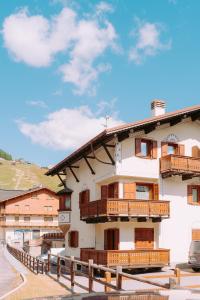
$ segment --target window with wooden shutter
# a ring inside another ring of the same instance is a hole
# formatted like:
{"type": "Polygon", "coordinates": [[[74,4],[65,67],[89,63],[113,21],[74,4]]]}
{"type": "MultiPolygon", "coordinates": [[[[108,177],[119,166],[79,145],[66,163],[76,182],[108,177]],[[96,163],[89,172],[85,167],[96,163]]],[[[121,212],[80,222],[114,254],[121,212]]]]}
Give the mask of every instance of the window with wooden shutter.
{"type": "Polygon", "coordinates": [[[156,159],[157,157],[157,141],[146,139],[136,138],[135,141],[135,156],[142,157],[140,158],[145,158],[156,159]]]}
{"type": "Polygon", "coordinates": [[[124,196],[124,199],[136,199],[136,183],[134,182],[132,183],[124,183],[124,194],[123,192],[124,196]]]}
{"type": "Polygon", "coordinates": [[[187,190],[187,194],[188,204],[196,205],[200,205],[200,185],[188,185],[187,190]]]}
{"type": "Polygon", "coordinates": [[[138,183],[137,181],[136,186],[136,199],[139,200],[154,200],[154,195],[153,184],[151,183],[138,183]]]}
{"type": "Polygon", "coordinates": [[[117,228],[110,228],[105,230],[104,231],[104,250],[118,250],[119,248],[119,229],[117,228]]]}
{"type": "Polygon", "coordinates": [[[154,229],[152,228],[135,228],[135,249],[153,249],[154,247],[154,229]]]}
{"type": "Polygon", "coordinates": [[[117,182],[113,183],[108,185],[108,198],[114,198],[118,199],[119,197],[119,183],[117,182]]]}
{"type": "Polygon", "coordinates": [[[179,155],[184,156],[185,154],[185,145],[181,144],[179,144],[171,142],[161,142],[161,155],[162,157],[168,155],[179,155]]]}
{"type": "Polygon", "coordinates": [[[68,234],[68,243],[69,247],[76,248],[79,246],[79,232],[77,231],[70,231],[68,234]]]}
{"type": "Polygon", "coordinates": [[[162,157],[168,155],[168,143],[166,142],[161,142],[161,155],[162,157]]]}

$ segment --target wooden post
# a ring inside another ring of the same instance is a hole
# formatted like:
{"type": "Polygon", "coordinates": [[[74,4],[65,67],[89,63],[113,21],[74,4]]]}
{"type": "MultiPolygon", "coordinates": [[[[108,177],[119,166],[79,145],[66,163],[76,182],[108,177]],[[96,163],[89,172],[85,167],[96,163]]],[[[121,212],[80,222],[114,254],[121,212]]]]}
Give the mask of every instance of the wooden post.
{"type": "Polygon", "coordinates": [[[35,270],[35,257],[33,257],[33,273],[35,270]]]}
{"type": "Polygon", "coordinates": [[[60,278],[60,258],[58,255],[57,260],[57,280],[61,279],[60,278]]]}
{"type": "Polygon", "coordinates": [[[39,259],[36,259],[37,263],[37,275],[39,272],[39,259]]]}
{"type": "Polygon", "coordinates": [[[94,270],[92,266],[93,264],[93,259],[89,259],[88,273],[89,277],[89,292],[92,292],[93,288],[93,282],[94,270]]]}
{"type": "MultiPolygon", "coordinates": [[[[111,283],[111,273],[109,272],[105,272],[105,279],[106,283],[111,283]]],[[[110,288],[105,285],[105,292],[110,292],[110,288]]]]}
{"type": "Polygon", "coordinates": [[[48,258],[47,269],[47,273],[50,273],[50,261],[51,255],[49,251],[48,253],[48,258]]]}
{"type": "Polygon", "coordinates": [[[116,284],[117,290],[121,290],[122,288],[122,274],[121,276],[122,271],[122,267],[121,266],[117,266],[116,271],[116,284]]]}
{"type": "Polygon", "coordinates": [[[180,269],[179,268],[175,268],[174,270],[174,274],[176,278],[176,283],[179,287],[180,285],[180,269]]]}
{"type": "Polygon", "coordinates": [[[74,256],[71,256],[70,267],[71,284],[71,288],[74,293],[75,279],[74,281],[75,277],[75,269],[74,256]]]}

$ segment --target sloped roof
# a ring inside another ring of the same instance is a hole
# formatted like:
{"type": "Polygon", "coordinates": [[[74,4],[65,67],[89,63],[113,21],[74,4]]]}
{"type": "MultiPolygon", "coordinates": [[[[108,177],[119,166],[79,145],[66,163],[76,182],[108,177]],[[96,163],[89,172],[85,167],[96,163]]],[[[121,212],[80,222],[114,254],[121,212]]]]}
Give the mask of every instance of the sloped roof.
{"type": "Polygon", "coordinates": [[[34,188],[26,190],[12,190],[0,189],[0,202],[2,202],[19,197],[25,195],[27,195],[31,193],[45,189],[53,193],[54,193],[53,191],[45,187],[38,187],[34,188]]]}
{"type": "Polygon", "coordinates": [[[156,125],[158,123],[162,124],[167,123],[176,119],[183,116],[190,117],[195,116],[197,113],[200,118],[200,105],[191,106],[186,108],[167,113],[157,116],[130,123],[127,123],[122,125],[107,129],[103,131],[96,136],[85,144],[76,150],[75,151],[53,167],[45,175],[54,175],[65,168],[65,167],[69,166],[84,157],[82,155],[86,155],[92,152],[93,147],[94,150],[100,147],[104,143],[110,141],[116,134],[119,136],[126,132],[130,131],[132,129],[135,131],[139,131],[145,129],[150,126],[156,125]]]}

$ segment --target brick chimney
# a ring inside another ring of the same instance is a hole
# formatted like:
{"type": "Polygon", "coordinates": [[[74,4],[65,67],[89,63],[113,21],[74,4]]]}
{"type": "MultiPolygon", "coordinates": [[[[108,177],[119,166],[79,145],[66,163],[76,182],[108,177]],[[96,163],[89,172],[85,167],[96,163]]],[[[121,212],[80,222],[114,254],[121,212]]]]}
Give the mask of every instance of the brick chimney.
{"type": "Polygon", "coordinates": [[[165,114],[165,108],[166,106],[165,101],[157,99],[154,99],[151,103],[151,109],[152,117],[153,117],[165,114]]]}

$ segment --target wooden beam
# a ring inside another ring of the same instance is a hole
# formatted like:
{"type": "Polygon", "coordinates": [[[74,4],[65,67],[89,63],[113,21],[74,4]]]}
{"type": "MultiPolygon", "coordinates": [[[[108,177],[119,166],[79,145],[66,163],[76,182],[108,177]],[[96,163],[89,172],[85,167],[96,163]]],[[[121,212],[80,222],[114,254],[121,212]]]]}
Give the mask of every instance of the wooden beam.
{"type": "Polygon", "coordinates": [[[60,173],[57,173],[57,175],[62,183],[65,188],[66,186],[65,181],[61,178],[60,173]]]}
{"type": "Polygon", "coordinates": [[[106,147],[112,148],[115,148],[115,145],[111,144],[106,144],[105,143],[106,147]]]}
{"type": "Polygon", "coordinates": [[[84,159],[92,174],[93,175],[95,175],[95,171],[93,169],[87,158],[88,157],[83,156],[84,159]]]}
{"type": "Polygon", "coordinates": [[[196,120],[200,119],[200,112],[196,113],[191,116],[192,121],[196,121],[196,120]]]}
{"type": "Polygon", "coordinates": [[[107,148],[105,144],[102,143],[102,145],[111,162],[112,165],[115,165],[115,162],[113,158],[107,148]]]}
{"type": "Polygon", "coordinates": [[[71,166],[68,166],[72,174],[76,180],[76,182],[79,182],[79,180],[76,175],[71,166]]]}
{"type": "Polygon", "coordinates": [[[170,126],[173,126],[181,122],[183,117],[182,115],[181,117],[177,117],[177,118],[171,120],[170,122],[170,126]]]}
{"type": "Polygon", "coordinates": [[[156,124],[151,125],[147,126],[144,130],[145,134],[147,134],[155,130],[156,128],[156,124]]]}

